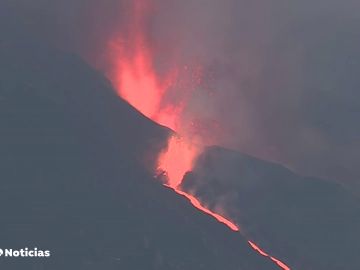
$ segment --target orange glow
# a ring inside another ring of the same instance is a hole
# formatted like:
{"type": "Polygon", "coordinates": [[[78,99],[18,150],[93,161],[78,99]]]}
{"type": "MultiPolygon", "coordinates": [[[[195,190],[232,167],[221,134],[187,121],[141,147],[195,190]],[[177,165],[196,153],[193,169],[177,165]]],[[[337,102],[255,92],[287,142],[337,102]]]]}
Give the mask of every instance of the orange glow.
{"type": "MultiPolygon", "coordinates": [[[[194,207],[207,214],[213,217],[218,221],[221,223],[225,224],[227,226],[232,230],[236,232],[240,231],[238,226],[234,223],[228,219],[208,209],[201,204],[200,201],[190,194],[168,185],[164,185],[172,189],[177,193],[180,195],[184,196],[194,207]]],[[[247,241],[251,248],[252,248],[261,255],[265,257],[267,257],[277,264],[278,266],[284,270],[291,270],[286,264],[279,260],[271,256],[265,252],[254,243],[252,241],[247,241]]]]}
{"type": "Polygon", "coordinates": [[[131,17],[127,32],[124,36],[120,34],[109,42],[108,47],[111,57],[110,63],[112,64],[111,71],[107,73],[118,92],[118,94],[130,104],[147,117],[165,126],[175,129],[178,121],[178,116],[183,108],[179,105],[169,104],[164,105],[164,99],[167,91],[173,83],[177,75],[177,69],[175,68],[169,72],[161,80],[156,72],[154,66],[154,62],[152,50],[148,44],[145,32],[148,17],[151,10],[150,1],[133,1],[131,8],[131,17]]]}
{"type": "Polygon", "coordinates": [[[165,172],[168,180],[168,185],[173,188],[177,188],[181,183],[185,173],[192,169],[193,163],[196,157],[199,152],[199,148],[193,144],[189,143],[183,138],[176,136],[172,136],[169,140],[167,149],[160,155],[158,163],[158,169],[165,172]]]}
{"type": "MultiPolygon", "coordinates": [[[[167,94],[169,90],[175,83],[178,72],[175,68],[161,77],[157,74],[154,64],[153,53],[148,43],[145,35],[148,17],[150,16],[151,4],[150,0],[132,1],[131,20],[125,35],[117,37],[110,41],[108,49],[112,56],[112,70],[107,74],[117,90],[119,95],[144,115],[161,125],[168,127],[177,132],[181,132],[182,137],[176,135],[169,137],[168,146],[159,156],[157,169],[165,173],[167,180],[166,186],[170,188],[180,195],[184,197],[195,207],[201,211],[213,217],[218,221],[224,224],[234,231],[239,231],[238,226],[226,218],[214,212],[203,206],[197,198],[179,189],[185,173],[192,170],[194,161],[201,150],[203,146],[196,143],[192,140],[188,130],[184,130],[182,115],[185,109],[184,102],[184,93],[190,89],[191,92],[191,87],[184,92],[178,91],[183,95],[181,100],[176,103],[167,102],[167,94]]],[[[280,261],[270,256],[253,243],[249,241],[250,246],[260,254],[269,258],[279,265],[283,270],[289,270],[290,268],[280,261]]],[[[202,79],[201,76],[201,68],[198,68],[194,75],[194,83],[200,83],[202,79]]]]}
{"type": "Polygon", "coordinates": [[[117,86],[122,97],[146,116],[150,118],[154,117],[157,112],[160,105],[162,95],[164,94],[165,89],[161,86],[152,70],[150,63],[150,59],[146,50],[137,51],[133,60],[124,59],[120,61],[118,69],[119,70],[117,86]]]}
{"type": "Polygon", "coordinates": [[[239,228],[233,223],[229,220],[222,216],[202,206],[198,199],[197,199],[193,196],[187,193],[176,188],[174,188],[168,185],[164,185],[172,189],[177,193],[180,195],[181,195],[188,199],[192,205],[201,211],[213,217],[220,222],[228,226],[231,230],[235,231],[239,231],[239,228]]]}
{"type": "Polygon", "coordinates": [[[279,260],[271,256],[258,247],[256,244],[250,241],[248,241],[249,245],[256,251],[263,256],[270,258],[273,261],[280,267],[285,270],[290,270],[290,268],[285,264],[279,260]]]}

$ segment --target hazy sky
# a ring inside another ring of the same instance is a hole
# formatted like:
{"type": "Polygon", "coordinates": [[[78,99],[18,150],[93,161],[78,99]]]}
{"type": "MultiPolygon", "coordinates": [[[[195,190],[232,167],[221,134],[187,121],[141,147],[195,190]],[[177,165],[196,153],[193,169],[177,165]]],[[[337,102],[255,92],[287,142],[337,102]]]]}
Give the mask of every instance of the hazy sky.
{"type": "MultiPolygon", "coordinates": [[[[360,67],[360,23],[359,2],[351,0],[339,1],[318,0],[313,1],[253,0],[200,0],[196,1],[154,0],[154,10],[148,21],[147,38],[153,49],[157,63],[162,63],[159,73],[176,59],[178,65],[189,65],[201,63],[208,88],[199,88],[187,107],[189,117],[220,122],[224,132],[216,138],[220,144],[264,158],[278,161],[302,173],[333,178],[356,185],[360,174],[358,163],[360,159],[360,126],[358,122],[360,115],[360,78],[358,74],[360,67]]],[[[6,0],[1,3],[0,12],[3,30],[15,32],[15,25],[27,28],[29,35],[40,37],[61,48],[80,54],[92,64],[103,58],[105,46],[109,38],[124,31],[131,15],[128,11],[132,1],[118,0],[84,0],[46,1],[6,0]]]]}

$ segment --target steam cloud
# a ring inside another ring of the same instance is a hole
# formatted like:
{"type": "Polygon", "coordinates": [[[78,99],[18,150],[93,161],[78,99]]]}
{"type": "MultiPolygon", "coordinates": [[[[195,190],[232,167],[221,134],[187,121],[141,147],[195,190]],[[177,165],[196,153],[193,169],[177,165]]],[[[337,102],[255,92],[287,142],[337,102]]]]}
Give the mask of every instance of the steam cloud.
{"type": "MultiPolygon", "coordinates": [[[[160,76],[175,65],[180,68],[201,66],[201,82],[196,88],[186,106],[186,117],[190,121],[199,123],[199,129],[204,128],[206,133],[212,135],[214,143],[242,151],[263,158],[280,162],[302,173],[346,181],[350,185],[360,187],[356,181],[360,174],[358,163],[360,159],[360,127],[358,123],[360,116],[360,79],[358,75],[360,68],[360,39],[358,28],[360,5],[358,1],[348,0],[340,2],[323,0],[288,2],[277,0],[240,0],[201,0],[197,1],[153,0],[151,16],[147,17],[147,40],[154,54],[156,69],[160,76]]],[[[1,23],[1,30],[8,34],[16,32],[16,27],[27,27],[30,35],[35,35],[66,50],[79,54],[92,64],[105,72],[108,68],[107,42],[121,32],[125,38],[131,35],[124,26],[132,19],[129,10],[132,0],[81,0],[47,1],[5,0],[0,5],[0,15],[7,24],[1,23]],[[9,25],[9,17],[13,23],[9,25]]],[[[167,102],[174,102],[182,96],[174,95],[167,102]]]]}

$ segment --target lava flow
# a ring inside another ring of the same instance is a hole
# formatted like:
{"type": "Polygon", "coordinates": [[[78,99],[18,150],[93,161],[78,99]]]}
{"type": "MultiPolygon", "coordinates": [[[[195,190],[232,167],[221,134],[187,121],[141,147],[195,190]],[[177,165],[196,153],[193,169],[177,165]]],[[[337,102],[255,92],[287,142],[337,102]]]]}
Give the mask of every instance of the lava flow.
{"type": "MultiPolygon", "coordinates": [[[[184,97],[177,103],[169,103],[167,99],[167,93],[170,87],[172,87],[176,80],[176,69],[172,72],[168,72],[164,78],[160,79],[154,67],[154,63],[151,49],[148,45],[145,36],[146,20],[149,18],[151,9],[148,1],[133,1],[132,20],[126,35],[111,41],[109,44],[109,49],[113,58],[113,70],[108,74],[113,83],[118,90],[119,95],[147,117],[162,125],[166,126],[183,136],[175,135],[171,136],[168,142],[168,147],[159,155],[158,166],[158,170],[163,172],[166,176],[167,180],[166,186],[185,198],[195,207],[201,211],[213,217],[220,222],[224,224],[234,231],[239,231],[239,227],[228,219],[218,214],[203,206],[198,199],[179,188],[186,172],[191,171],[196,158],[204,146],[195,142],[192,136],[186,133],[186,129],[181,126],[183,122],[182,115],[184,108],[184,97]]],[[[263,256],[267,257],[273,261],[280,267],[285,270],[291,269],[279,260],[269,255],[262,250],[253,242],[249,241],[249,245],[256,251],[263,256]]]]}

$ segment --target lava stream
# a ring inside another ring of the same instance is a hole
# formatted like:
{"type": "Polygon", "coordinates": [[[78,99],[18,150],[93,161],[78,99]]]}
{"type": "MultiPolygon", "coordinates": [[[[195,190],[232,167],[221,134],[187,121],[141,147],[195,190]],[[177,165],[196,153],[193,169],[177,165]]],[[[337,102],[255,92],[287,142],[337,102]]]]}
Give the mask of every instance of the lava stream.
{"type": "Polygon", "coordinates": [[[286,264],[279,260],[271,256],[258,247],[256,244],[251,241],[248,241],[249,245],[256,251],[263,256],[270,258],[273,261],[280,267],[285,270],[290,270],[290,269],[286,264]]]}
{"type": "MultiPolygon", "coordinates": [[[[161,78],[154,67],[154,59],[153,48],[149,46],[146,31],[148,25],[148,21],[152,15],[152,4],[150,0],[132,1],[131,22],[127,25],[128,29],[112,40],[110,40],[108,49],[110,53],[111,57],[110,61],[112,65],[111,71],[107,74],[116,88],[120,96],[144,115],[161,125],[166,126],[184,136],[185,137],[173,136],[169,138],[167,149],[159,155],[158,165],[158,169],[166,174],[168,182],[167,187],[171,188],[178,194],[189,200],[192,205],[201,211],[213,217],[220,222],[226,225],[233,231],[239,231],[239,227],[231,221],[203,206],[197,198],[179,189],[181,183],[186,172],[191,171],[194,162],[197,156],[201,151],[203,146],[195,143],[193,138],[183,125],[184,121],[183,114],[185,109],[184,105],[187,102],[186,89],[178,89],[177,93],[180,95],[176,101],[169,102],[169,89],[176,84],[175,82],[178,76],[177,67],[174,67],[161,78]]],[[[249,245],[260,254],[269,258],[284,270],[289,270],[290,268],[280,261],[267,254],[251,241],[248,241],[249,245]]],[[[207,139],[202,136],[201,141],[207,139]]]]}
{"type": "MultiPolygon", "coordinates": [[[[236,232],[240,231],[239,227],[233,222],[219,214],[214,212],[202,205],[198,199],[192,195],[178,188],[180,187],[184,174],[192,169],[193,163],[198,153],[199,149],[185,141],[183,138],[173,136],[169,139],[168,146],[165,152],[160,155],[159,160],[159,170],[165,172],[168,182],[164,185],[185,198],[196,208],[214,218],[221,223],[225,224],[227,226],[232,230],[236,232]]],[[[284,270],[290,270],[290,268],[283,262],[271,256],[263,250],[252,241],[248,241],[249,246],[261,255],[270,259],[274,262],[281,268],[284,270]]]]}
{"type": "MultiPolygon", "coordinates": [[[[181,190],[176,186],[172,186],[168,184],[163,185],[171,189],[178,194],[184,197],[196,208],[214,218],[221,223],[225,224],[227,226],[232,230],[236,232],[240,231],[239,227],[234,223],[228,219],[218,214],[203,206],[197,198],[192,195],[181,190]]],[[[248,243],[252,249],[253,249],[261,255],[270,259],[274,262],[281,268],[284,270],[292,270],[286,264],[279,260],[271,256],[263,250],[253,242],[252,241],[248,241],[248,243]]]]}
{"type": "Polygon", "coordinates": [[[213,217],[220,222],[224,224],[234,231],[239,231],[239,228],[233,223],[227,219],[220,215],[202,206],[198,199],[197,199],[193,196],[181,190],[170,186],[165,184],[166,187],[168,187],[180,195],[181,195],[188,199],[192,205],[201,211],[213,217]]]}

